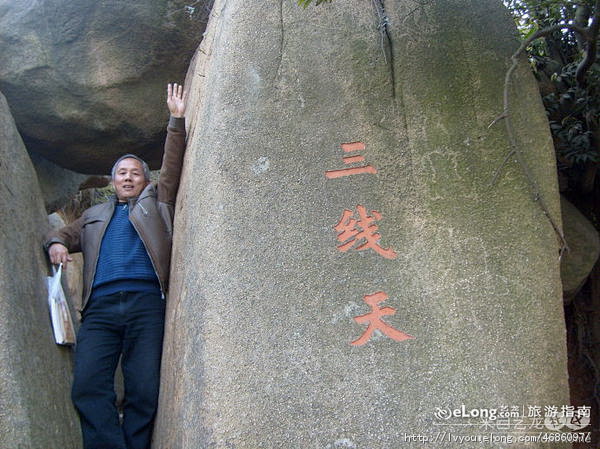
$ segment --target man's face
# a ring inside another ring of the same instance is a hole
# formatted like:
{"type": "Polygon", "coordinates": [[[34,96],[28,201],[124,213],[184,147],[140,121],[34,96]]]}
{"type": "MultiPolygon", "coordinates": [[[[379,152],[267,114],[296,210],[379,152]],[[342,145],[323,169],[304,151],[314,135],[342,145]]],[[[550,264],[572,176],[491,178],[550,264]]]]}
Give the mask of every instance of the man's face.
{"type": "Polygon", "coordinates": [[[141,163],[137,160],[132,158],[126,158],[119,162],[114,176],[113,183],[117,197],[121,201],[126,201],[131,198],[138,197],[148,183],[145,179],[143,167],[141,163]]]}

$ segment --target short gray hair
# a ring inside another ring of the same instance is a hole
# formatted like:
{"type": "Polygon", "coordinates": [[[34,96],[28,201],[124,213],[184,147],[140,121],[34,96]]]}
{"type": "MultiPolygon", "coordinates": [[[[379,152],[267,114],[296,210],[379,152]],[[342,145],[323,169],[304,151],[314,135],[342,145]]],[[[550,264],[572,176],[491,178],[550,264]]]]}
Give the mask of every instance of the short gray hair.
{"type": "Polygon", "coordinates": [[[143,168],[144,176],[146,181],[150,181],[150,171],[149,167],[146,162],[139,157],[133,154],[126,154],[117,159],[117,160],[114,164],[111,171],[111,179],[114,181],[117,168],[120,162],[125,159],[130,158],[134,159],[140,162],[143,168]]]}

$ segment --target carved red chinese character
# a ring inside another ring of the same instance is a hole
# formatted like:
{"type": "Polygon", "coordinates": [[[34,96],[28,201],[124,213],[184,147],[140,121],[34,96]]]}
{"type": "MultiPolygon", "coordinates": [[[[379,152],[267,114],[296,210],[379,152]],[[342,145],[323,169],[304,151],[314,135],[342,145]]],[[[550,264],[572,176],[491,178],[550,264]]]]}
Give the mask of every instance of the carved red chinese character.
{"type": "MultiPolygon", "coordinates": [[[[329,179],[331,179],[363,173],[376,174],[377,170],[370,165],[363,165],[363,166],[344,168],[346,169],[332,170],[325,171],[325,176],[329,179]]],[[[365,144],[362,142],[351,142],[347,143],[342,143],[341,146],[344,152],[351,152],[365,150],[365,144]]],[[[343,157],[344,164],[351,164],[365,161],[364,157],[360,155],[349,156],[343,157]]]]}
{"type": "Polygon", "coordinates": [[[382,216],[378,211],[371,211],[372,215],[368,215],[365,207],[361,205],[357,205],[358,219],[354,219],[354,211],[345,209],[340,220],[334,228],[338,233],[337,240],[343,244],[337,247],[340,251],[345,252],[351,249],[354,245],[363,240],[365,242],[355,248],[357,250],[364,250],[370,248],[382,256],[389,259],[394,259],[398,256],[392,248],[384,249],[379,244],[381,236],[378,232],[378,226],[372,223],[377,220],[381,220],[382,216]]]}
{"type": "Polygon", "coordinates": [[[396,311],[394,308],[388,307],[379,308],[378,304],[386,300],[389,296],[385,293],[381,291],[373,294],[364,296],[364,302],[370,306],[372,312],[353,318],[357,323],[362,324],[368,323],[368,326],[364,333],[357,339],[350,343],[356,346],[363,345],[369,341],[374,331],[378,330],[387,336],[397,341],[403,341],[409,339],[414,339],[414,337],[392,327],[381,319],[383,316],[394,315],[396,311]]]}

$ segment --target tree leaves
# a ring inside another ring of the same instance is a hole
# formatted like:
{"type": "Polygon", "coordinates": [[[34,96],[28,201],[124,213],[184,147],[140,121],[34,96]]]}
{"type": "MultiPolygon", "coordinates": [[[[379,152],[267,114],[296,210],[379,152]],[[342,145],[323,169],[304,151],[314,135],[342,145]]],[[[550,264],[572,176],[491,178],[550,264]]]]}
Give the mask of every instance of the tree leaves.
{"type": "MultiPolygon", "coordinates": [[[[600,138],[600,68],[596,62],[585,74],[586,85],[577,83],[577,69],[583,57],[574,32],[564,30],[555,32],[533,42],[527,49],[532,66],[544,93],[543,101],[548,117],[558,160],[571,166],[581,166],[590,162],[600,162],[600,142],[596,141],[600,138]]],[[[512,13],[522,38],[525,40],[538,30],[558,24],[575,24],[578,8],[588,7],[587,13],[596,14],[594,0],[579,0],[575,2],[563,0],[503,0],[512,13]]]]}

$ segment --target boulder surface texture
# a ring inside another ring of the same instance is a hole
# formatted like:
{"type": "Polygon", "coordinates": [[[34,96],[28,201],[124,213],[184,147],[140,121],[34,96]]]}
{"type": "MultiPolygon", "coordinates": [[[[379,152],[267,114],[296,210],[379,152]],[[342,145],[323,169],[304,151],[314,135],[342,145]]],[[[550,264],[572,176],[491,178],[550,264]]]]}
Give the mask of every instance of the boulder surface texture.
{"type": "Polygon", "coordinates": [[[35,153],[29,153],[37,175],[37,179],[42,193],[46,210],[49,214],[61,208],[78,193],[79,187],[90,176],[77,173],[63,168],[50,162],[44,158],[35,153]]]}
{"type": "Polygon", "coordinates": [[[571,203],[563,197],[561,197],[561,203],[562,219],[564,224],[565,234],[569,247],[569,251],[565,253],[561,261],[561,277],[565,298],[572,298],[580,289],[590,274],[600,254],[600,237],[593,224],[571,203]]]}
{"type": "Polygon", "coordinates": [[[0,95],[0,209],[1,252],[5,258],[0,266],[0,375],[0,447],[10,449],[29,449],[52,448],[77,449],[81,447],[79,422],[70,399],[72,358],[70,349],[55,345],[48,310],[46,283],[47,263],[42,247],[43,236],[48,226],[43,200],[33,166],[15,126],[4,96],[0,95]]]}
{"type": "Polygon", "coordinates": [[[13,115],[29,151],[38,154],[62,167],[82,173],[106,174],[117,156],[130,152],[138,154],[158,168],[162,151],[167,113],[164,103],[167,82],[182,82],[175,77],[182,77],[205,28],[207,0],[191,2],[176,0],[110,2],[91,0],[44,0],[32,2],[28,0],[0,1],[0,87],[11,105],[13,115]]]}
{"type": "MultiPolygon", "coordinates": [[[[511,159],[492,188],[489,183],[510,148],[503,124],[487,127],[502,111],[503,77],[518,43],[508,14],[497,0],[385,1],[336,0],[330,4],[303,9],[292,2],[216,1],[205,37],[189,71],[188,149],[178,198],[160,402],[153,449],[248,448],[426,448],[505,447],[445,439],[443,443],[411,439],[411,434],[434,438],[440,430],[473,437],[482,432],[465,417],[448,417],[449,409],[473,410],[568,404],[567,363],[557,239],[552,227],[531,194],[521,168],[511,159]]],[[[511,107],[517,140],[554,218],[561,221],[551,137],[535,82],[524,60],[511,87],[511,107]]],[[[533,443],[530,448],[562,448],[561,443],[533,443]]]]}

